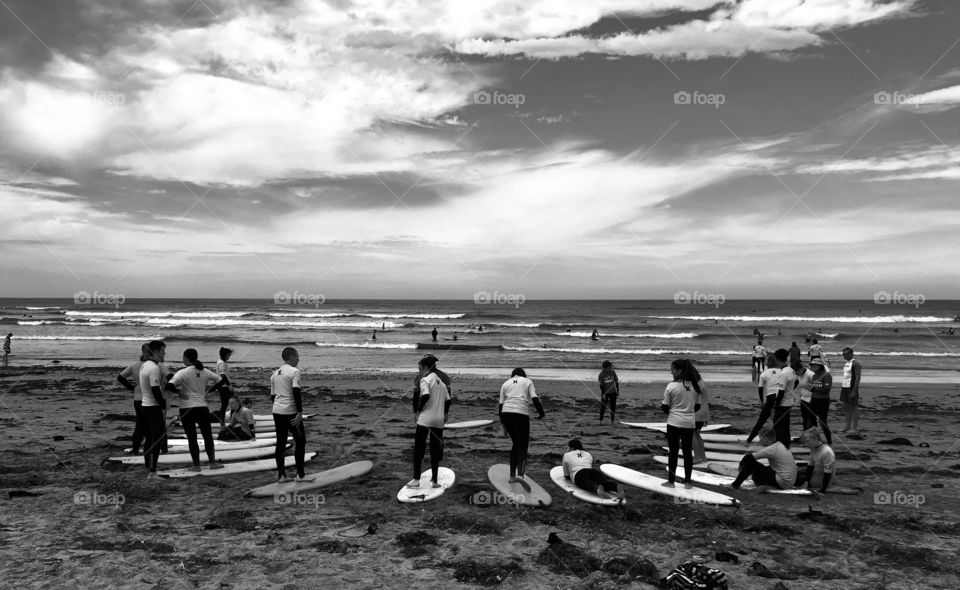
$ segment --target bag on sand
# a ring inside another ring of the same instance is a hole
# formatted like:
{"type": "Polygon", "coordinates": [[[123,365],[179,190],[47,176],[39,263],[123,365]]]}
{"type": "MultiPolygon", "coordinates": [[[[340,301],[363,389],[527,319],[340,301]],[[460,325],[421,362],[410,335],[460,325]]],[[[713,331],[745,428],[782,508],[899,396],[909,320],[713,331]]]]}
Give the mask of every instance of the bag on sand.
{"type": "Polygon", "coordinates": [[[722,571],[699,564],[693,561],[685,561],[661,580],[660,587],[669,590],[728,590],[726,575],[722,571]]]}

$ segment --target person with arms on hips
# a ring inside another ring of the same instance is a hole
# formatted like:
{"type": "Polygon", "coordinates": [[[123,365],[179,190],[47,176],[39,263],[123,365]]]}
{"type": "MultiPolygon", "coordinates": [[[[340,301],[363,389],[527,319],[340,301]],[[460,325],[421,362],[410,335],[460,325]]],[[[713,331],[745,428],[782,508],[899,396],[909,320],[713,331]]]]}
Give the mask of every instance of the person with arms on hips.
{"type": "Polygon", "coordinates": [[[200,471],[200,451],[197,436],[197,427],[201,432],[210,470],[222,468],[222,464],[216,462],[214,440],[212,432],[210,412],[206,399],[206,394],[215,389],[224,382],[223,378],[206,368],[198,358],[198,350],[190,348],[184,351],[183,358],[184,368],[177,372],[167,384],[165,389],[179,394],[179,413],[181,425],[187,437],[189,450],[193,463],[190,471],[200,471]]]}
{"type": "Polygon", "coordinates": [[[770,416],[779,405],[783,397],[782,385],[780,375],[788,357],[786,349],[779,349],[767,358],[769,366],[760,376],[758,380],[758,393],[762,406],[761,411],[756,423],[747,439],[747,445],[754,440],[770,416]]]}
{"type": "Polygon", "coordinates": [[[243,441],[250,440],[255,438],[255,420],[252,410],[242,406],[238,397],[233,395],[228,402],[228,408],[225,416],[226,426],[219,432],[218,439],[226,441],[243,441]]]}
{"type": "Polygon", "coordinates": [[[527,488],[527,484],[522,479],[525,472],[530,430],[529,406],[532,402],[538,412],[537,419],[541,419],[546,415],[533,383],[526,375],[524,369],[518,367],[513,370],[510,378],[501,387],[498,412],[500,420],[506,434],[511,438],[512,446],[510,454],[510,483],[518,483],[527,488]]]}
{"type": "Polygon", "coordinates": [[[220,407],[218,415],[222,428],[226,426],[226,414],[230,399],[234,396],[233,387],[229,377],[229,368],[228,363],[233,351],[229,348],[221,347],[219,351],[219,359],[216,366],[216,372],[222,379],[222,385],[218,385],[215,389],[219,390],[220,402],[220,407]]]}
{"type": "Polygon", "coordinates": [[[438,473],[444,450],[443,437],[444,426],[452,400],[449,390],[438,374],[436,366],[437,360],[433,355],[427,355],[418,364],[421,378],[418,390],[414,393],[414,401],[416,417],[416,427],[413,460],[414,477],[406,486],[413,488],[418,487],[422,471],[422,462],[429,442],[431,465],[431,485],[435,488],[441,487],[438,481],[438,473]]]}
{"type": "Polygon", "coordinates": [[[132,440],[132,455],[138,455],[144,439],[145,431],[142,415],[142,393],[140,387],[139,374],[143,364],[148,359],[147,346],[145,343],[141,348],[141,353],[139,359],[135,361],[122,370],[116,379],[120,384],[133,394],[133,402],[135,414],[135,425],[132,440]]]}
{"type": "Polygon", "coordinates": [[[788,489],[793,488],[797,481],[797,469],[795,460],[791,451],[776,439],[776,433],[771,429],[764,429],[759,436],[760,443],[765,446],[761,450],[745,455],[740,462],[738,474],[731,486],[737,490],[747,478],[751,477],[756,487],[772,487],[776,489],[788,489]],[[769,466],[762,465],[759,460],[765,458],[769,460],[769,466]]]}
{"type": "Polygon", "coordinates": [[[796,485],[805,485],[811,489],[817,488],[818,493],[826,493],[835,470],[836,460],[835,454],[831,447],[825,443],[819,430],[815,427],[806,430],[802,433],[800,439],[802,444],[811,450],[805,473],[800,474],[796,485]]]}
{"type": "Polygon", "coordinates": [[[138,376],[142,396],[141,413],[144,425],[144,440],[143,455],[149,478],[156,477],[157,465],[161,449],[166,437],[166,400],[163,391],[166,381],[161,367],[165,354],[165,344],[161,341],[151,341],[146,346],[145,355],[146,359],[143,363],[138,376]]]}
{"type": "Polygon", "coordinates": [[[3,346],[3,357],[2,361],[4,367],[7,367],[9,362],[9,357],[12,351],[11,344],[11,340],[13,336],[13,333],[8,333],[4,339],[3,346]]]}
{"type": "Polygon", "coordinates": [[[285,466],[286,442],[289,434],[294,437],[294,452],[297,474],[297,482],[304,479],[305,450],[306,442],[305,429],[302,417],[303,409],[300,381],[299,356],[295,348],[285,347],[281,355],[285,363],[271,375],[271,391],[274,401],[272,410],[277,439],[275,453],[278,483],[287,481],[285,466]]]}
{"type": "Polygon", "coordinates": [[[577,487],[595,494],[603,498],[615,498],[622,502],[625,498],[625,493],[619,483],[597,469],[593,468],[593,457],[590,453],[583,450],[582,444],[579,439],[573,439],[568,442],[568,450],[562,457],[562,463],[564,477],[574,483],[577,487]]]}
{"type": "Polygon", "coordinates": [[[696,412],[700,407],[701,388],[699,374],[688,359],[677,359],[671,363],[671,372],[674,380],[666,386],[660,410],[668,414],[666,435],[669,453],[668,458],[668,481],[662,484],[667,487],[674,487],[679,453],[682,447],[685,474],[684,483],[686,488],[692,488],[691,478],[693,463],[692,443],[695,430],[696,412]]]}
{"type": "Polygon", "coordinates": [[[605,411],[609,404],[610,412],[611,425],[615,422],[616,403],[619,393],[619,380],[611,362],[606,359],[602,364],[602,371],[598,374],[598,379],[600,390],[600,423],[602,424],[605,411]]]}
{"type": "Polygon", "coordinates": [[[845,363],[843,371],[842,385],[840,397],[846,419],[846,425],[843,431],[857,434],[859,430],[859,409],[860,397],[859,388],[861,380],[862,367],[859,361],[854,358],[853,348],[845,347],[842,352],[845,363]]]}

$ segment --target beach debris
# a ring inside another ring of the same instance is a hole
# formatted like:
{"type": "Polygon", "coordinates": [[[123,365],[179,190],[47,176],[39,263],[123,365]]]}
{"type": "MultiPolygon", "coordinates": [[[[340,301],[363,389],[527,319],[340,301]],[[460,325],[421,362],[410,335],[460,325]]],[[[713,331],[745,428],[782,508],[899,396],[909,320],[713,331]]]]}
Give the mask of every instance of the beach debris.
{"type": "Polygon", "coordinates": [[[895,437],[895,438],[879,441],[876,444],[896,445],[913,446],[913,443],[909,439],[902,437],[895,437]]]}
{"type": "Polygon", "coordinates": [[[56,435],[52,437],[55,442],[58,441],[62,441],[66,439],[66,437],[62,435],[56,435]]]}
{"type": "Polygon", "coordinates": [[[750,566],[747,572],[748,575],[757,576],[773,579],[777,579],[798,580],[797,576],[790,575],[785,572],[776,572],[768,568],[760,562],[753,562],[750,566]]]}
{"type": "Polygon", "coordinates": [[[735,554],[725,551],[720,551],[715,553],[715,560],[722,562],[729,562],[735,564],[739,563],[739,557],[735,554]]]}
{"type": "Polygon", "coordinates": [[[17,489],[19,490],[12,490],[8,491],[8,498],[25,497],[37,497],[43,495],[42,493],[34,492],[23,490],[17,489]]]}
{"type": "Polygon", "coordinates": [[[720,570],[703,565],[692,560],[687,560],[682,563],[665,577],[659,581],[660,588],[665,588],[669,590],[682,590],[690,588],[702,588],[708,590],[728,590],[728,585],[725,573],[720,570]]]}
{"type": "Polygon", "coordinates": [[[524,571],[518,558],[510,558],[510,561],[485,561],[465,560],[442,562],[441,566],[454,568],[453,577],[461,583],[469,583],[487,586],[493,586],[501,584],[513,577],[519,575],[523,575],[524,571]]]}
{"type": "Polygon", "coordinates": [[[942,483],[931,483],[931,488],[944,488],[944,484],[942,483]]]}
{"type": "Polygon", "coordinates": [[[925,442],[921,442],[918,446],[921,448],[928,448],[930,447],[929,443],[925,442]]]}
{"type": "Polygon", "coordinates": [[[551,532],[548,537],[547,542],[552,545],[554,544],[563,543],[562,539],[554,532],[551,532]]]}

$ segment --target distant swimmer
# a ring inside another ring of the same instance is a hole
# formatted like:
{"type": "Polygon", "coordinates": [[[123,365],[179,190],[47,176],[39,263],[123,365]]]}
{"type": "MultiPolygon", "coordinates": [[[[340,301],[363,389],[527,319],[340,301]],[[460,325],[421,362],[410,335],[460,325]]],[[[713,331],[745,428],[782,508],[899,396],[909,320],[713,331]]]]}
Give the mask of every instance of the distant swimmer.
{"type": "Polygon", "coordinates": [[[376,330],[374,330],[372,334],[372,340],[376,340],[377,338],[376,334],[376,330]]]}
{"type": "Polygon", "coordinates": [[[590,453],[583,450],[582,444],[579,439],[573,439],[568,442],[568,451],[562,457],[562,463],[564,477],[572,482],[578,487],[602,497],[615,498],[622,502],[625,498],[624,490],[619,483],[597,469],[593,468],[593,457],[590,453]]]}
{"type": "Polygon", "coordinates": [[[483,326],[482,325],[478,325],[477,331],[479,332],[483,332],[484,330],[483,326]]]}
{"type": "Polygon", "coordinates": [[[591,335],[591,339],[595,341],[598,340],[599,336],[600,336],[598,330],[596,329],[594,329],[591,335]]]}
{"type": "Polygon", "coordinates": [[[5,338],[3,344],[3,356],[2,363],[4,367],[8,367],[8,360],[11,353],[11,340],[13,336],[13,333],[8,333],[5,338]]]}
{"type": "Polygon", "coordinates": [[[610,412],[611,425],[615,422],[616,403],[620,388],[619,380],[611,362],[606,359],[602,364],[602,369],[598,376],[598,380],[600,389],[600,399],[601,403],[600,412],[600,423],[602,424],[605,411],[609,404],[610,412]]]}
{"type": "Polygon", "coordinates": [[[435,343],[437,340],[438,334],[438,330],[434,327],[431,333],[432,337],[432,339],[435,343]]]}

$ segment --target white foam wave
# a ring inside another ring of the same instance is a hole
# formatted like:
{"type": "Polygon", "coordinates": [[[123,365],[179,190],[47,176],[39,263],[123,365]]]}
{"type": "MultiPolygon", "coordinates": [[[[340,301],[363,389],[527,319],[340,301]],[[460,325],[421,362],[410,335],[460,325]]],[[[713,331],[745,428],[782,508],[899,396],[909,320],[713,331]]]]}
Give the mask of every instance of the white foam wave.
{"type": "Polygon", "coordinates": [[[63,335],[25,335],[16,337],[20,340],[62,341],[132,341],[147,342],[153,340],[161,340],[165,337],[159,335],[149,336],[85,336],[63,335]]]}
{"type": "MultiPolygon", "coordinates": [[[[382,322],[366,321],[345,322],[331,321],[288,321],[216,319],[201,318],[191,319],[169,318],[149,318],[141,323],[148,325],[166,327],[196,327],[203,326],[222,327],[229,326],[297,328],[312,328],[316,329],[335,328],[356,328],[375,329],[381,327],[382,322]]],[[[384,322],[388,328],[395,328],[400,326],[392,322],[384,322]]]]}
{"type": "Polygon", "coordinates": [[[880,316],[831,316],[819,317],[797,316],[722,316],[718,315],[690,316],[662,315],[664,316],[649,316],[657,319],[707,321],[749,322],[759,323],[782,322],[790,321],[799,322],[848,323],[932,323],[953,322],[953,318],[934,316],[908,316],[902,315],[880,316]]]}
{"type": "Polygon", "coordinates": [[[315,344],[320,347],[345,348],[359,348],[382,349],[417,349],[417,344],[402,344],[380,343],[330,343],[316,342],[315,344]]]}
{"type": "MultiPolygon", "coordinates": [[[[684,332],[682,333],[601,333],[599,337],[637,338],[681,339],[695,338],[700,335],[696,333],[688,333],[684,332]]],[[[553,334],[557,336],[585,337],[588,338],[592,336],[592,332],[554,332],[553,334]]]]}
{"type": "Polygon", "coordinates": [[[63,308],[57,306],[45,307],[35,307],[27,306],[23,309],[34,311],[46,310],[55,309],[61,309],[63,308]]]}
{"type": "Polygon", "coordinates": [[[531,328],[536,328],[542,325],[539,323],[529,323],[513,322],[515,323],[507,322],[492,322],[490,323],[483,323],[484,326],[490,325],[508,327],[531,328]]]}
{"type": "Polygon", "coordinates": [[[375,319],[457,319],[461,318],[466,314],[411,314],[363,313],[341,312],[280,312],[267,314],[271,317],[317,318],[350,317],[361,317],[375,319]]]}
{"type": "Polygon", "coordinates": [[[146,312],[124,311],[78,311],[68,310],[65,315],[72,316],[91,317],[108,319],[111,318],[156,318],[160,317],[179,318],[216,318],[239,317],[247,315],[252,312],[245,312],[241,311],[233,312],[217,312],[213,311],[205,312],[146,312]]]}

